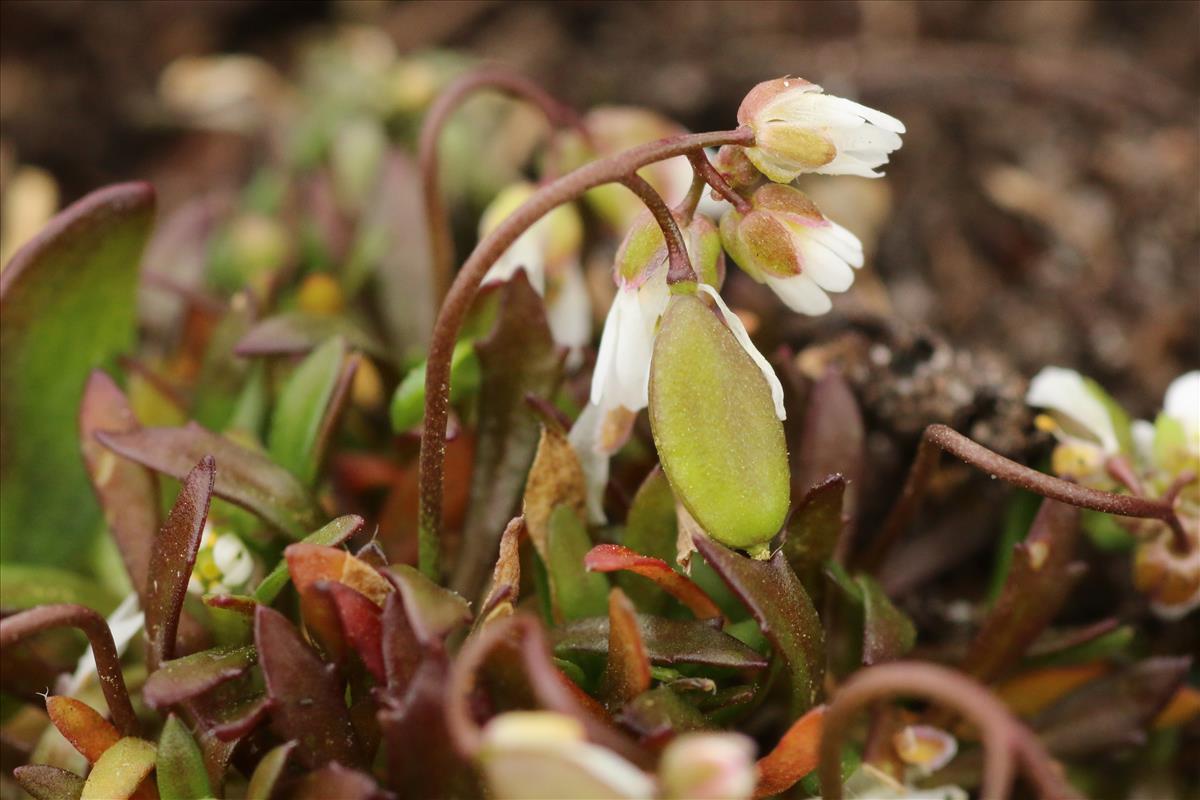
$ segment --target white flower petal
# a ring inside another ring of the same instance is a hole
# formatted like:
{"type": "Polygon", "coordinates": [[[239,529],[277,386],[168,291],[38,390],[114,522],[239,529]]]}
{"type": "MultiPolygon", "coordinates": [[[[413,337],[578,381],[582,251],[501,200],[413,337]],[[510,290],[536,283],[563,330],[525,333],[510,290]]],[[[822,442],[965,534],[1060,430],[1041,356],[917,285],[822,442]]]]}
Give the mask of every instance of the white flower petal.
{"type": "Polygon", "coordinates": [[[809,236],[823,245],[852,267],[861,268],[864,262],[864,257],[862,244],[856,236],[848,230],[835,222],[827,219],[827,225],[809,228],[809,236]]]}
{"type": "Polygon", "coordinates": [[[819,227],[806,232],[797,234],[795,238],[801,255],[800,261],[802,274],[807,275],[823,290],[831,292],[844,292],[853,284],[855,276],[853,268],[840,256],[824,244],[824,240],[818,235],[819,227]]]}
{"type": "Polygon", "coordinates": [[[826,293],[810,278],[803,273],[785,278],[766,275],[765,282],[788,307],[797,312],[813,316],[825,314],[832,308],[832,302],[826,293]]]}
{"type": "Polygon", "coordinates": [[[742,321],[732,311],[714,288],[705,284],[699,284],[698,289],[713,298],[725,319],[726,324],[738,342],[762,372],[769,386],[778,420],[786,420],[786,415],[782,385],[770,364],[754,345],[742,321]]]}
{"type": "Polygon", "coordinates": [[[547,319],[554,341],[571,349],[569,359],[578,358],[581,348],[590,341],[592,330],[591,304],[581,266],[576,262],[572,262],[563,269],[559,278],[558,291],[553,294],[553,301],[547,304],[547,319]]]}
{"type": "Polygon", "coordinates": [[[1134,450],[1139,462],[1143,464],[1152,464],[1154,460],[1154,442],[1156,434],[1156,429],[1154,424],[1145,420],[1136,420],[1131,423],[1131,437],[1133,442],[1134,450]]]}
{"type": "Polygon", "coordinates": [[[596,445],[605,414],[597,405],[589,403],[577,418],[568,435],[568,440],[579,458],[585,481],[589,522],[596,525],[605,524],[607,520],[603,508],[603,498],[609,475],[609,455],[596,445]]]}
{"type": "Polygon", "coordinates": [[[1191,371],[1176,378],[1170,385],[1165,395],[1163,409],[1167,415],[1177,420],[1183,425],[1191,448],[1200,450],[1200,371],[1191,371]]]}
{"type": "Polygon", "coordinates": [[[1056,367],[1045,367],[1032,380],[1026,396],[1026,403],[1031,406],[1044,408],[1067,417],[1085,430],[1110,454],[1119,453],[1120,447],[1110,415],[1104,405],[1088,388],[1081,375],[1073,370],[1056,367]]]}
{"type": "Polygon", "coordinates": [[[615,370],[618,344],[621,328],[621,318],[624,306],[616,301],[622,292],[618,291],[618,297],[615,297],[607,315],[601,335],[601,339],[593,372],[590,400],[592,404],[599,405],[608,393],[612,391],[611,386],[615,385],[615,370]]]}

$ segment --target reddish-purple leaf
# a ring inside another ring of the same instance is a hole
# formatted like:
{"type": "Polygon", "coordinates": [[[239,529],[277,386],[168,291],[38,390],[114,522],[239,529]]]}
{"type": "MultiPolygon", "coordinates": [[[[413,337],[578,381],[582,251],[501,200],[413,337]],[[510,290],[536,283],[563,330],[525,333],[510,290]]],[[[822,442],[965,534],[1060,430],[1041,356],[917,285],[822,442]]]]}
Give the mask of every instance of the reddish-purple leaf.
{"type": "Polygon", "coordinates": [[[147,705],[157,710],[191,699],[243,674],[257,661],[257,652],[253,646],[238,647],[223,647],[202,651],[163,663],[158,670],[149,675],[141,693],[147,705]]]}
{"type": "Polygon", "coordinates": [[[853,527],[858,505],[857,491],[863,473],[865,433],[862,417],[856,398],[840,372],[830,368],[812,387],[808,397],[796,467],[793,474],[794,495],[806,493],[833,475],[841,475],[846,479],[845,513],[848,518],[846,533],[842,538],[842,548],[847,547],[853,535],[853,527]]]}
{"type": "MultiPolygon", "coordinates": [[[[766,659],[756,651],[708,623],[695,620],[678,620],[638,614],[637,619],[648,657],[653,664],[668,666],[680,664],[699,664],[709,666],[756,670],[766,667],[766,659]]],[[[602,655],[607,653],[609,644],[609,620],[605,616],[575,620],[558,627],[553,632],[555,654],[566,657],[572,654],[602,655]]]]}
{"type": "Polygon", "coordinates": [[[439,643],[454,630],[472,619],[469,603],[456,593],[442,587],[430,580],[413,567],[401,564],[389,567],[385,572],[400,592],[409,622],[418,640],[425,645],[439,643]]]}
{"type": "Polygon", "coordinates": [[[318,526],[320,515],[307,490],[293,475],[261,453],[242,446],[195,423],[176,428],[149,428],[121,433],[96,433],[100,442],[115,452],[162,473],[181,479],[200,457],[210,454],[222,465],[214,487],[217,496],[246,508],[292,538],[301,539],[318,526]]]}
{"type": "Polygon", "coordinates": [[[451,743],[447,731],[444,703],[448,665],[444,654],[430,654],[421,663],[402,696],[388,698],[377,717],[386,747],[389,785],[411,797],[447,797],[447,789],[457,781],[466,778],[468,773],[451,743]]]}
{"type": "Polygon", "coordinates": [[[1088,683],[1068,695],[1038,715],[1032,722],[1047,750],[1059,756],[1072,757],[1093,754],[1111,754],[1116,748],[1137,746],[1145,743],[1148,728],[1156,716],[1166,705],[1186,678],[1191,664],[1191,658],[1158,657],[1147,659],[1088,683]]]}
{"type": "Polygon", "coordinates": [[[667,562],[657,558],[642,555],[624,546],[612,544],[601,544],[591,548],[584,560],[584,565],[589,571],[610,572],[625,570],[642,576],[652,581],[689,608],[698,619],[718,618],[722,616],[716,604],[689,578],[673,570],[667,562]]]}
{"type": "Polygon", "coordinates": [[[972,643],[963,665],[963,670],[985,681],[995,680],[1017,663],[1028,648],[1055,618],[1081,573],[1078,565],[1072,563],[1079,526],[1079,509],[1047,498],[1042,504],[1025,540],[1015,545],[1011,566],[1000,594],[972,643]]]}
{"type": "Polygon", "coordinates": [[[221,708],[221,720],[212,722],[207,731],[215,739],[226,743],[235,744],[265,722],[273,706],[271,698],[265,695],[258,695],[232,708],[221,708]]]}
{"type": "Polygon", "coordinates": [[[274,792],[285,767],[289,756],[296,746],[296,742],[287,742],[272,749],[260,760],[251,777],[246,792],[245,800],[270,800],[274,792]]]}
{"type": "Polygon", "coordinates": [[[383,658],[381,638],[382,634],[381,612],[378,606],[360,593],[342,583],[326,581],[318,581],[313,588],[330,596],[340,624],[345,643],[357,653],[366,667],[380,684],[384,683],[387,678],[383,658]]]}
{"type": "Polygon", "coordinates": [[[758,561],[742,555],[700,534],[694,538],[695,545],[705,560],[739,598],[759,624],[763,632],[786,663],[790,686],[790,713],[796,718],[814,705],[821,687],[825,663],[824,631],[812,602],[781,551],[766,561],[758,561]]]}
{"type": "Polygon", "coordinates": [[[646,648],[632,604],[620,589],[614,588],[609,593],[609,634],[606,667],[601,680],[601,693],[609,709],[618,709],[651,687],[651,668],[646,648]]]}
{"type": "Polygon", "coordinates": [[[13,771],[13,777],[25,792],[37,800],[78,800],[82,792],[85,782],[84,778],[66,770],[51,766],[37,764],[18,766],[13,771]]]}
{"type": "Polygon", "coordinates": [[[345,315],[321,315],[298,311],[290,311],[258,321],[241,339],[233,349],[238,356],[294,356],[307,354],[326,341],[336,336],[341,336],[353,347],[385,360],[389,357],[389,353],[378,340],[345,315]]]}
{"type": "Polygon", "coordinates": [[[361,772],[334,763],[330,763],[306,775],[296,783],[288,795],[296,800],[374,800],[378,800],[390,796],[379,787],[371,777],[361,772]]]}
{"type": "Polygon", "coordinates": [[[558,384],[561,371],[561,353],[551,337],[542,299],[530,284],[524,271],[520,271],[499,289],[499,302],[495,325],[487,337],[476,344],[481,371],[480,394],[489,400],[480,404],[474,467],[472,472],[470,501],[464,523],[460,553],[450,586],[462,596],[474,599],[479,595],[497,553],[499,537],[518,504],[539,438],[539,423],[525,401],[526,396],[551,397],[558,384]]]}
{"type": "Polygon", "coordinates": [[[144,606],[147,598],[147,580],[152,546],[160,526],[157,484],[153,472],[140,465],[120,457],[97,442],[94,437],[97,431],[127,432],[139,427],[126,397],[109,376],[101,370],[94,370],[88,378],[79,412],[80,445],[92,484],[101,506],[107,526],[118,548],[133,586],[144,606]]]}
{"type": "Polygon", "coordinates": [[[174,655],[179,620],[188,584],[199,548],[213,490],[216,468],[213,457],[205,454],[183,480],[180,492],[157,539],[151,555],[145,622],[148,643],[147,664],[151,673],[174,655]]]}
{"type": "MultiPolygon", "coordinates": [[[[344,515],[333,520],[308,536],[300,543],[328,547],[338,547],[363,528],[364,521],[362,517],[355,515],[344,515]]],[[[262,581],[253,593],[253,598],[258,602],[269,605],[273,603],[275,599],[291,578],[286,558],[280,561],[276,566],[262,581]]]]}
{"type": "Polygon", "coordinates": [[[333,760],[352,765],[359,763],[359,752],[344,697],[344,690],[333,666],[325,663],[303,641],[299,633],[284,616],[266,606],[258,606],[255,619],[255,641],[268,692],[273,702],[271,713],[273,728],[281,738],[297,740],[297,755],[306,766],[315,767],[333,760]]]}
{"type": "Polygon", "coordinates": [[[876,580],[866,575],[859,575],[855,579],[863,597],[863,627],[862,662],[867,666],[903,657],[912,647],[916,637],[916,630],[911,620],[893,605],[876,580]]]}
{"type": "Polygon", "coordinates": [[[841,475],[830,475],[821,482],[809,488],[786,524],[787,533],[782,547],[785,556],[807,591],[814,597],[823,589],[822,570],[825,563],[834,556],[845,525],[843,510],[847,480],[841,475]]]}
{"type": "Polygon", "coordinates": [[[382,653],[388,689],[394,694],[401,692],[408,686],[417,670],[424,650],[413,631],[404,608],[404,604],[398,592],[392,592],[388,597],[384,606],[381,622],[382,653]]]}

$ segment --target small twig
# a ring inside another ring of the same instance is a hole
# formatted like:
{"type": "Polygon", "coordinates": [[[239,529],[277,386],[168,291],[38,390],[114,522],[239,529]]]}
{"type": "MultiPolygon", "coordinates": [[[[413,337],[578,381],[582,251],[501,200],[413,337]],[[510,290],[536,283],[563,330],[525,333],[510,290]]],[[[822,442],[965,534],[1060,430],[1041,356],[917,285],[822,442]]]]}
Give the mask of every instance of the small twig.
{"type": "Polygon", "coordinates": [[[1190,552],[1191,545],[1171,503],[1128,495],[1121,495],[1088,488],[1035,470],[1004,457],[944,425],[936,424],[926,428],[901,495],[888,517],[880,534],[863,560],[864,565],[869,571],[879,567],[891,547],[909,527],[923,499],[940,453],[944,450],[962,461],[1010,484],[1046,497],[1079,507],[1127,517],[1154,519],[1164,522],[1173,531],[1174,545],[1180,552],[1190,552]]]}
{"type": "Polygon", "coordinates": [[[659,193],[644,179],[635,173],[623,179],[621,183],[634,192],[648,209],[661,229],[665,239],[669,262],[667,278],[669,284],[684,282],[696,282],[698,278],[688,256],[686,245],[674,216],[659,193]]]}
{"type": "Polygon", "coordinates": [[[622,180],[645,166],[701,148],[724,144],[753,145],[753,130],[745,127],[734,130],[680,135],[644,144],[585,165],[539,188],[526,202],[481,240],[456,275],[436,318],[427,363],[424,425],[422,429],[419,462],[420,493],[419,560],[421,571],[432,579],[439,580],[440,538],[446,433],[449,405],[449,369],[454,346],[464,318],[488,269],[510,245],[536,221],[555,208],[598,186],[622,180]]]}
{"type": "Polygon", "coordinates": [[[688,156],[694,170],[719,194],[734,206],[739,213],[744,214],[749,213],[752,209],[750,202],[733,188],[719,171],[712,164],[703,149],[692,153],[688,156]]]}
{"type": "Polygon", "coordinates": [[[856,715],[870,704],[896,696],[919,696],[954,709],[979,729],[985,753],[980,797],[996,800],[1009,797],[1016,770],[1013,755],[1017,758],[1040,797],[1055,800],[1078,797],[1078,793],[1065,781],[1036,735],[1012,715],[1002,702],[978,682],[952,669],[925,662],[899,661],[864,669],[851,676],[837,691],[825,714],[818,769],[823,799],[842,800],[841,767],[842,748],[856,715]]]}
{"type": "Polygon", "coordinates": [[[418,165],[420,171],[437,301],[441,302],[449,288],[454,257],[454,243],[448,215],[442,199],[439,182],[439,142],[441,134],[450,117],[470,96],[480,90],[491,89],[521,98],[541,110],[554,127],[582,127],[581,119],[574,110],[557,100],[535,83],[517,74],[493,67],[486,67],[466,74],[451,82],[438,96],[423,119],[418,146],[418,165]]]}
{"type": "Polygon", "coordinates": [[[53,604],[35,607],[0,620],[0,650],[7,649],[40,632],[58,627],[73,627],[82,631],[87,637],[94,653],[100,685],[109,708],[114,724],[124,736],[137,736],[139,727],[138,721],[131,704],[113,637],[105,619],[97,612],[84,606],[72,604],[53,604]]]}

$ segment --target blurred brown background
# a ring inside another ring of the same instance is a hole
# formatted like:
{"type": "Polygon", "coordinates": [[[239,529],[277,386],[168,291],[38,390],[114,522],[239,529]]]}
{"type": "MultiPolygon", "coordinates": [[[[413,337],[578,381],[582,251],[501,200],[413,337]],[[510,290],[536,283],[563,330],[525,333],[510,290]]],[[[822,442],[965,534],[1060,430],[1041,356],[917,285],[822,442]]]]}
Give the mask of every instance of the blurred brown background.
{"type": "MultiPolygon", "coordinates": [[[[937,2],[709,3],[289,2],[218,0],[139,3],[5,0],[0,6],[0,133],[6,162],[38,165],[55,176],[64,202],[107,182],[142,176],[176,185],[246,169],[246,154],[204,143],[165,120],[156,105],[155,85],[162,68],[181,54],[253,52],[288,72],[297,40],[323,26],[356,21],[385,29],[402,53],[436,46],[508,62],[580,108],[599,103],[642,104],[661,110],[694,129],[730,128],[741,96],[757,81],[791,72],[904,119],[910,132],[883,181],[841,181],[849,187],[819,198],[831,217],[844,221],[868,243],[878,292],[915,347],[996,355],[996,382],[1052,362],[1081,368],[1108,385],[1140,415],[1152,413],[1171,377],[1200,363],[1200,178],[1196,97],[1200,81],[1200,4],[1193,2],[937,2]]],[[[858,288],[863,304],[878,310],[868,278],[858,288]]]]}

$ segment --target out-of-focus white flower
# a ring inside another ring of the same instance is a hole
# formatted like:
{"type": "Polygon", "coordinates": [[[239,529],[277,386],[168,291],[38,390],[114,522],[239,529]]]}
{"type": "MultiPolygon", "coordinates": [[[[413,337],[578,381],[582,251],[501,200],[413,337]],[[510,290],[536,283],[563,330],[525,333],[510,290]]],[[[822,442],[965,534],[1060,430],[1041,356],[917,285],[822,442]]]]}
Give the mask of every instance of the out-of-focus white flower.
{"type": "Polygon", "coordinates": [[[747,800],[753,796],[757,781],[754,742],[744,735],[735,733],[689,733],[675,738],[665,749],[660,760],[658,774],[665,797],[675,800],[747,800]]]}
{"type": "Polygon", "coordinates": [[[928,775],[942,768],[952,760],[957,753],[957,740],[953,735],[937,727],[926,725],[907,725],[893,736],[893,746],[901,760],[917,769],[921,774],[928,775]]]}
{"type": "Polygon", "coordinates": [[[1186,446],[1191,453],[1200,454],[1200,369],[1183,374],[1175,379],[1169,386],[1164,399],[1163,413],[1180,424],[1184,434],[1186,446]]]}
{"type": "Polygon", "coordinates": [[[582,725],[572,717],[552,712],[506,712],[492,719],[483,729],[483,742],[478,758],[492,797],[498,800],[648,800],[656,795],[656,783],[652,777],[611,751],[586,741],[582,725]]]}
{"type": "Polygon", "coordinates": [[[751,199],[752,210],[744,214],[731,207],[722,218],[720,229],[723,244],[738,265],[756,280],[769,286],[792,310],[809,315],[819,315],[828,312],[833,306],[827,292],[842,293],[853,284],[856,269],[864,264],[862,245],[854,234],[824,216],[808,197],[793,187],[768,183],[756,191],[751,199]]]}
{"type": "MultiPolygon", "coordinates": [[[[579,258],[583,235],[582,222],[574,205],[567,204],[558,207],[532,225],[497,259],[483,279],[483,286],[510,280],[517,270],[524,270],[533,288],[545,298],[548,323],[556,342],[571,349],[573,355],[590,340],[591,332],[590,304],[579,258]]],[[[517,183],[501,191],[485,211],[480,220],[480,237],[485,236],[523,204],[536,190],[530,183],[517,183]]]]}
{"type": "Polygon", "coordinates": [[[888,161],[889,154],[900,147],[904,125],[894,117],[852,101],[824,93],[821,87],[798,78],[781,78],[757,84],[747,95],[738,110],[738,123],[752,127],[755,134],[755,145],[746,149],[746,155],[761,172],[774,182],[789,183],[802,173],[880,177],[876,169],[888,161]]]}
{"type": "Polygon", "coordinates": [[[211,520],[206,521],[192,574],[189,579],[188,591],[196,595],[234,593],[245,587],[253,575],[255,567],[254,558],[238,535],[231,532],[217,532],[211,520]]]}
{"type": "Polygon", "coordinates": [[[862,764],[844,783],[844,796],[851,799],[868,800],[968,800],[969,794],[959,786],[948,785],[927,789],[918,789],[902,784],[880,770],[868,764],[862,764]]]}
{"type": "Polygon", "coordinates": [[[1052,456],[1052,470],[1057,475],[1079,480],[1090,485],[1106,488],[1113,483],[1104,473],[1108,460],[1133,448],[1132,426],[1123,411],[1099,385],[1075,371],[1058,367],[1045,367],[1034,377],[1026,394],[1026,404],[1047,410],[1034,420],[1039,428],[1053,434],[1059,443],[1052,456]]]}

